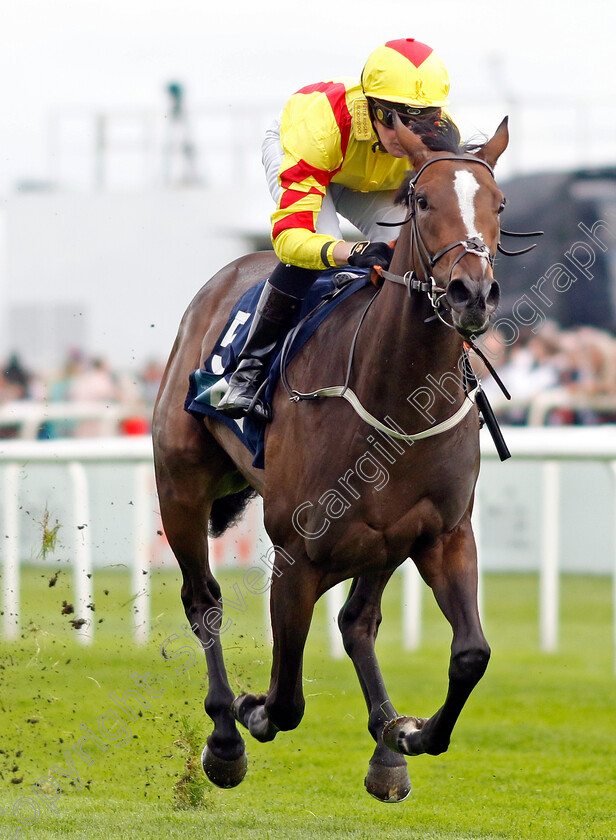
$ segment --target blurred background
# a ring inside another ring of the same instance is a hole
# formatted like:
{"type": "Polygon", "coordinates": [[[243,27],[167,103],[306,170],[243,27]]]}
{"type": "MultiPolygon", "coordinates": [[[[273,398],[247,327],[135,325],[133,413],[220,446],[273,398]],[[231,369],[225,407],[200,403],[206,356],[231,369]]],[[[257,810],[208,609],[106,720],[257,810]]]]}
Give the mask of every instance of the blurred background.
{"type": "MultiPolygon", "coordinates": [[[[469,10],[453,0],[438,0],[420,5],[392,0],[383,11],[363,0],[305,5],[271,2],[244,5],[239,13],[223,5],[187,0],[106,0],[23,0],[5,5],[0,33],[0,90],[3,106],[0,152],[0,358],[8,363],[13,352],[29,372],[44,378],[66,372],[65,365],[102,360],[116,372],[139,371],[166,358],[183,310],[194,293],[219,268],[238,255],[269,245],[270,200],[261,170],[260,147],[264,129],[297,87],[334,75],[359,75],[369,51],[390,37],[413,36],[430,44],[441,54],[451,74],[451,110],[466,137],[492,133],[504,115],[510,114],[511,144],[498,166],[501,182],[523,175],[561,172],[563,184],[546,183],[548,213],[563,216],[563,196],[579,202],[569,182],[573,172],[590,168],[607,173],[595,193],[613,208],[616,135],[615,58],[609,35],[616,27],[616,9],[611,2],[563,0],[556,12],[552,3],[521,0],[513,6],[478,1],[469,10]]],[[[550,265],[552,251],[544,240],[536,254],[550,265]]],[[[526,282],[528,272],[520,260],[511,267],[526,282]]],[[[552,236],[576,237],[574,218],[572,230],[552,231],[552,236]]],[[[517,198],[511,214],[520,210],[526,190],[517,198]]]]}
{"type": "MultiPolygon", "coordinates": [[[[184,627],[178,568],[164,536],[156,499],[149,434],[153,400],[183,312],[196,291],[220,268],[240,255],[269,246],[270,200],[260,162],[261,136],[288,96],[303,85],[338,75],[358,76],[370,51],[391,38],[414,37],[431,45],[443,57],[452,79],[450,109],[465,138],[490,135],[508,113],[511,141],[496,170],[507,197],[506,227],[547,231],[534,251],[520,258],[498,257],[497,274],[504,291],[500,325],[486,346],[514,398],[508,404],[484,381],[515,457],[501,465],[485,429],[481,435],[483,458],[473,521],[480,557],[480,605],[494,654],[488,677],[465,713],[449,763],[418,764],[412,825],[425,836],[613,837],[613,713],[616,625],[616,425],[616,3],[612,0],[517,0],[513,3],[449,0],[207,2],[199,0],[4,0],[0,17],[0,657],[4,735],[0,759],[0,810],[16,822],[29,787],[51,766],[109,704],[108,690],[124,690],[145,667],[168,692],[137,724],[130,750],[88,770],[87,791],[62,796],[59,815],[45,808],[37,836],[135,837],[192,835],[203,828],[203,812],[170,814],[170,790],[178,791],[186,756],[171,761],[189,721],[196,721],[198,751],[205,740],[203,664],[181,677],[158,651],[165,636],[184,627]]],[[[338,586],[318,604],[304,672],[310,704],[300,735],[290,733],[263,752],[253,742],[245,792],[208,799],[207,824],[223,836],[291,836],[297,825],[303,836],[408,836],[408,812],[389,817],[359,802],[365,744],[360,694],[350,669],[327,661],[343,654],[334,618],[345,592],[338,586]],[[333,797],[351,804],[335,823],[328,813],[333,797]],[[334,707],[338,715],[334,738],[325,723],[334,707]]],[[[442,691],[449,630],[409,560],[389,586],[380,645],[384,669],[405,711],[435,708],[442,691]]],[[[251,507],[242,525],[210,544],[210,556],[237,625],[224,641],[234,690],[259,690],[266,684],[269,650],[266,599],[246,594],[246,616],[236,607],[245,568],[269,556],[259,507],[251,507]]]]}
{"type": "MultiPolygon", "coordinates": [[[[183,311],[200,286],[234,257],[269,246],[270,199],[259,160],[262,134],[290,94],[303,85],[337,75],[358,76],[371,49],[391,38],[412,36],[433,46],[444,59],[452,80],[450,110],[466,138],[491,135],[505,114],[509,114],[511,141],[496,173],[509,199],[504,219],[508,228],[546,230],[536,249],[525,257],[499,259],[497,269],[504,289],[503,318],[518,312],[516,339],[499,348],[496,362],[515,399],[507,405],[491,392],[500,419],[512,425],[595,425],[616,421],[616,60],[611,37],[616,28],[616,7],[611,0],[563,0],[557,7],[545,0],[520,0],[512,5],[477,0],[471,7],[452,0],[415,4],[392,0],[381,8],[366,0],[288,4],[271,0],[238,7],[187,0],[22,0],[5,4],[0,31],[0,344],[0,436],[8,439],[147,435],[157,387],[183,311]],[[519,308],[520,297],[559,263],[572,271],[568,292],[549,304],[534,296],[534,310],[519,308]],[[565,260],[566,251],[601,219],[603,248],[594,243],[591,278],[565,260]]],[[[516,480],[496,471],[484,504],[490,515],[483,537],[494,565],[511,561],[535,568],[539,549],[534,533],[539,508],[529,489],[538,485],[525,470],[516,480]],[[511,556],[501,554],[503,533],[511,556]]],[[[598,487],[610,508],[610,478],[596,465],[577,466],[573,482],[587,503],[598,487]]],[[[583,536],[575,523],[581,502],[570,499],[572,536],[563,541],[572,567],[586,564],[583,536]]],[[[609,528],[592,560],[603,570],[609,568],[613,539],[609,528]]],[[[29,497],[39,494],[41,511],[49,492],[35,479],[29,497]]],[[[98,500],[96,521],[106,522],[105,506],[98,500]]]]}

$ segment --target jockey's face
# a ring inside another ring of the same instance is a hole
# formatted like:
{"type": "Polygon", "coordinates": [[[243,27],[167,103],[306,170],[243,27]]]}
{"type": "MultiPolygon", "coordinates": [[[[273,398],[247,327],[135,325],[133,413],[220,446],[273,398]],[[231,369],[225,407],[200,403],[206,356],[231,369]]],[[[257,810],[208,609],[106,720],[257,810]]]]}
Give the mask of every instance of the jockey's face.
{"type": "Polygon", "coordinates": [[[442,109],[437,107],[419,108],[413,112],[410,106],[406,108],[391,103],[387,103],[376,100],[369,100],[371,104],[371,112],[373,123],[381,144],[390,155],[399,158],[405,157],[405,153],[396,137],[395,122],[396,112],[403,125],[413,131],[415,126],[419,128],[427,128],[433,131],[437,127],[442,115],[442,109]]]}
{"type": "Polygon", "coordinates": [[[385,151],[394,157],[398,158],[402,158],[406,156],[406,152],[402,148],[397,139],[396,132],[394,127],[389,128],[381,122],[376,119],[374,123],[376,132],[385,151]]]}

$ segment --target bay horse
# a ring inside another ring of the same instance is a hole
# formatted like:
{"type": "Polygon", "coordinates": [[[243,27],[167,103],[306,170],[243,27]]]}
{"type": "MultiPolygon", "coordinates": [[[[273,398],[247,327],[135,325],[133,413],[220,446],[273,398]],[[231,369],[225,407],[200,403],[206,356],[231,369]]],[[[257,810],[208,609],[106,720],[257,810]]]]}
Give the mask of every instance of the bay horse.
{"type": "Polygon", "coordinates": [[[345,649],[353,662],[368,708],[368,728],[376,744],[365,781],[366,790],[381,801],[402,801],[411,791],[405,756],[444,753],[465,702],[486,669],[490,653],[478,615],[476,549],[471,524],[474,490],[479,468],[479,418],[477,409],[457,411],[470,400],[458,371],[464,340],[486,330],[499,301],[499,287],[492,273],[504,200],[491,171],[508,143],[507,119],[482,147],[432,150],[397,120],[397,136],[413,168],[405,192],[409,225],[401,227],[390,268],[378,292],[369,284],[343,301],[290,363],[286,375],[300,393],[343,382],[349,365],[353,394],[369,415],[387,418],[391,434],[402,433],[398,440],[384,432],[370,451],[371,428],[344,399],[291,400],[279,383],[273,399],[273,418],[265,437],[265,469],[252,467],[252,456],[230,429],[213,417],[197,418],[183,410],[190,374],[210,352],[240,294],[270,274],[277,259],[266,251],[238,259],[217,273],[196,295],[184,315],[163,379],[152,419],[156,480],[164,529],[183,576],[181,595],[186,615],[205,652],[209,681],[205,709],[215,725],[202,754],[203,770],[215,785],[232,788],[243,780],[248,765],[238,722],[262,743],[298,726],[303,716],[302,656],[316,600],[340,581],[353,580],[338,620],[345,649]],[[265,527],[276,551],[270,598],[274,651],[268,693],[235,696],[227,678],[220,639],[221,591],[208,562],[208,522],[221,532],[254,490],[263,497],[265,527]],[[375,653],[382,592],[390,578],[407,557],[411,557],[453,629],[447,696],[439,710],[429,718],[399,717],[388,696],[375,653]],[[413,442],[403,435],[446,421],[441,433],[413,442]],[[357,479],[379,464],[388,476],[378,485],[357,479]],[[411,395],[425,395],[421,414],[411,395]],[[454,412],[460,421],[446,425],[454,412]],[[353,344],[352,367],[347,361],[353,344]]]}

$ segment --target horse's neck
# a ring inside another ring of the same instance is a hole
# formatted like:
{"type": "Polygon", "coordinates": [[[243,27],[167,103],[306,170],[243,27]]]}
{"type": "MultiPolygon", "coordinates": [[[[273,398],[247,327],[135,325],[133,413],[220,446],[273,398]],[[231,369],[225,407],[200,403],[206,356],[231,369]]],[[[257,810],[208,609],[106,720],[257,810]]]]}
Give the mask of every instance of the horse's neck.
{"type": "Polygon", "coordinates": [[[463,391],[462,377],[459,370],[462,351],[462,341],[458,333],[434,319],[434,313],[426,293],[413,291],[410,295],[404,286],[386,280],[362,329],[358,343],[354,381],[371,405],[376,402],[386,405],[415,426],[421,423],[421,415],[416,407],[431,403],[429,414],[439,421],[451,413],[452,400],[458,400],[463,391]]]}

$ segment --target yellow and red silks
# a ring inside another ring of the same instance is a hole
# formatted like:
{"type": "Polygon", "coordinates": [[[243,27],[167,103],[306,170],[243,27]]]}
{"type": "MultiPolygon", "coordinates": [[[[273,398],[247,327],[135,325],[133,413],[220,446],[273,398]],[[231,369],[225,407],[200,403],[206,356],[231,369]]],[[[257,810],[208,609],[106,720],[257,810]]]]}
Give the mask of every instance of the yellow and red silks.
{"type": "Polygon", "coordinates": [[[316,233],[316,220],[329,183],[334,183],[362,192],[397,189],[410,165],[407,159],[398,159],[373,148],[377,138],[368,119],[367,102],[358,80],[340,78],[304,87],[288,100],[281,117],[281,139],[284,155],[278,176],[282,192],[276,211],[272,214],[272,243],[280,261],[311,269],[319,269],[334,265],[332,252],[337,240],[330,236],[316,233]]]}

